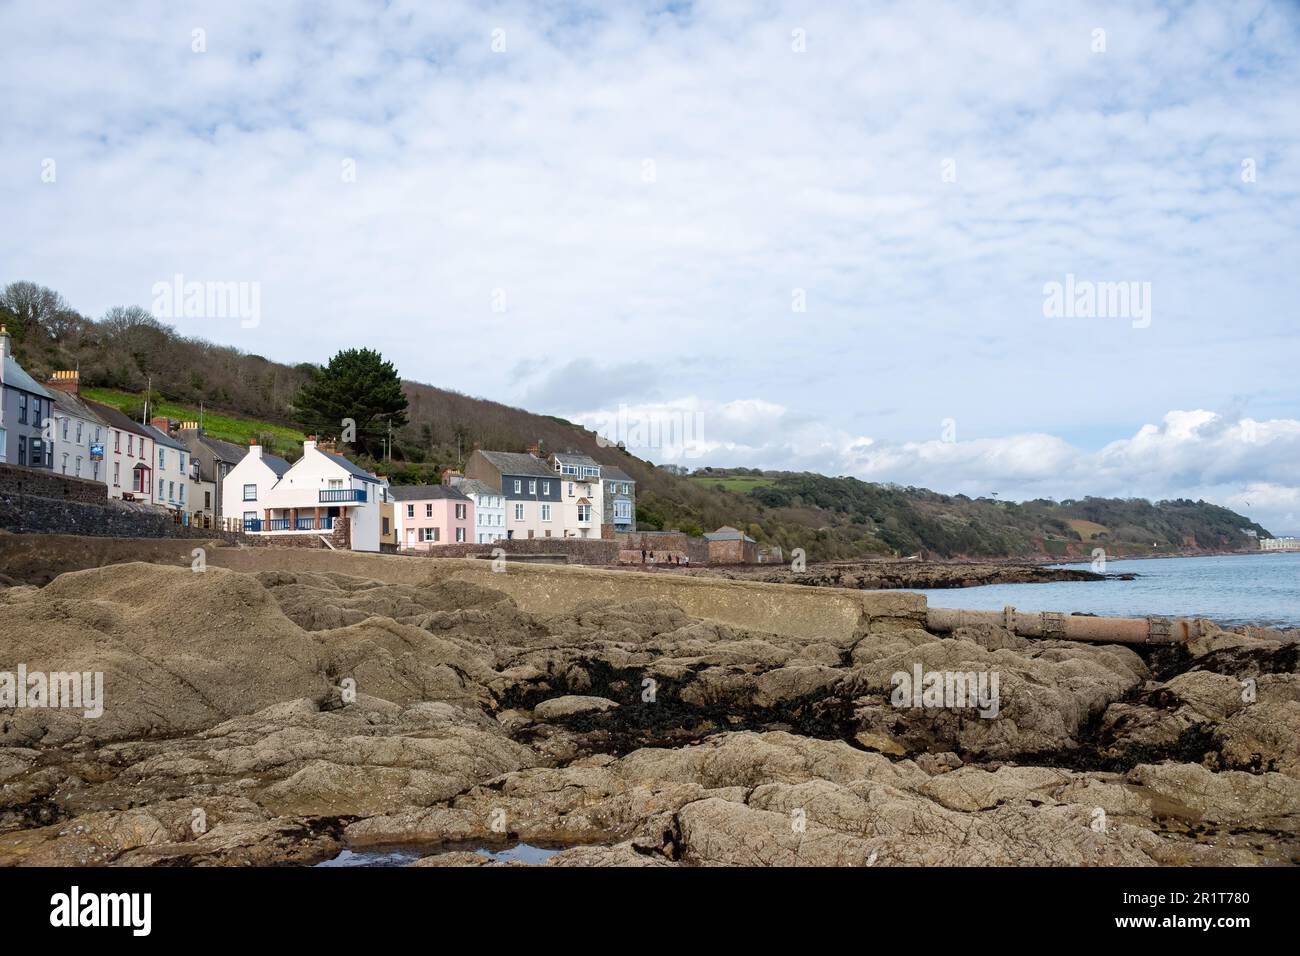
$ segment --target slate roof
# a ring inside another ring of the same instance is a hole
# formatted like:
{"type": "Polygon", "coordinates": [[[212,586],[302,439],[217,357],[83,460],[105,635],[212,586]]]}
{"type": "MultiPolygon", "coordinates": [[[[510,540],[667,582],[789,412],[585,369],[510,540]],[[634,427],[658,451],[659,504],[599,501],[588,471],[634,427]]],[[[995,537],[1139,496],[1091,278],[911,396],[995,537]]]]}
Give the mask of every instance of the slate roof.
{"type": "Polygon", "coordinates": [[[486,482],[478,479],[464,479],[455,486],[456,489],[467,495],[473,494],[497,496],[502,496],[502,490],[494,487],[486,482]]]}
{"type": "Polygon", "coordinates": [[[82,401],[102,420],[111,427],[131,432],[138,435],[152,437],[142,424],[135,421],[118,409],[87,399],[82,401]]]}
{"type": "Polygon", "coordinates": [[[278,478],[282,478],[291,466],[285,459],[263,452],[261,458],[264,463],[268,465],[278,478]]]}
{"type": "Polygon", "coordinates": [[[102,425],[107,425],[106,421],[82,399],[69,393],[56,389],[52,390],[55,406],[71,416],[102,425]]]}
{"type": "Polygon", "coordinates": [[[503,474],[552,478],[556,478],[556,473],[537,458],[527,453],[516,453],[478,450],[480,454],[491,464],[503,474]]]}
{"type": "Polygon", "coordinates": [[[247,449],[231,442],[206,436],[201,434],[197,439],[215,453],[216,457],[223,461],[233,464],[238,463],[247,453],[247,449]]]}
{"type": "Polygon", "coordinates": [[[53,398],[52,392],[40,384],[27,373],[12,355],[6,355],[4,359],[4,385],[31,393],[44,398],[53,398]]]}
{"type": "Polygon", "coordinates": [[[154,440],[156,444],[162,444],[173,449],[189,453],[188,449],[184,444],[168,435],[168,434],[150,425],[140,426],[142,432],[154,440]]]}
{"type": "Polygon", "coordinates": [[[707,540],[714,541],[742,540],[747,542],[756,543],[754,539],[744,534],[737,529],[729,526],[723,526],[716,531],[703,535],[707,540]]]}
{"type": "Polygon", "coordinates": [[[367,481],[375,483],[380,483],[378,478],[358,466],[346,458],[335,453],[322,450],[318,447],[316,450],[338,465],[342,467],[352,475],[367,481]]]}
{"type": "Polygon", "coordinates": [[[553,456],[556,460],[566,464],[585,465],[591,467],[603,467],[596,461],[589,456],[577,453],[555,453],[553,456]]]}
{"type": "Polygon", "coordinates": [[[438,484],[436,485],[395,485],[390,487],[390,493],[395,500],[402,501],[407,501],[441,499],[448,499],[462,501],[471,500],[458,489],[446,485],[438,484]]]}
{"type": "Polygon", "coordinates": [[[609,480],[624,482],[635,483],[635,479],[630,476],[625,472],[614,466],[602,466],[602,477],[609,480]]]}

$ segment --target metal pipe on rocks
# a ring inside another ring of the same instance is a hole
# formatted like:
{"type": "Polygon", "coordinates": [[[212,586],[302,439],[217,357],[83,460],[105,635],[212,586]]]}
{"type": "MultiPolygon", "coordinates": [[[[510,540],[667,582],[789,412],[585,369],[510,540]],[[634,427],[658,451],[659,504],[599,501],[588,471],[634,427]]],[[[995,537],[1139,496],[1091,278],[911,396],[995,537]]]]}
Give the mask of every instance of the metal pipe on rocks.
{"type": "Polygon", "coordinates": [[[1102,617],[1087,615],[1069,615],[1059,612],[1023,613],[1010,606],[1000,611],[980,611],[927,607],[927,629],[936,633],[949,633],[963,626],[990,624],[1001,627],[1021,637],[1107,643],[1144,644],[1183,644],[1201,633],[1201,623],[1192,619],[1159,617],[1133,618],[1102,617]]]}

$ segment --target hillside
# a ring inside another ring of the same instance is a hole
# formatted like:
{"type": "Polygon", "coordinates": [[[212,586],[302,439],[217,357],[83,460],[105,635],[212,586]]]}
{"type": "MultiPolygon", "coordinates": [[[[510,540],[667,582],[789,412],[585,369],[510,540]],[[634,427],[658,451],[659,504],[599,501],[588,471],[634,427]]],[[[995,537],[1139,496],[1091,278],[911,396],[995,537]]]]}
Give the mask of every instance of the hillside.
{"type": "MultiPolygon", "coordinates": [[[[1202,502],[1099,499],[1013,503],[809,474],[706,468],[687,476],[601,444],[594,433],[565,420],[406,380],[409,424],[394,433],[393,461],[356,460],[400,483],[436,482],[443,468],[459,466],[475,446],[520,452],[536,441],[546,450],[578,451],[628,472],[638,483],[637,524],[644,530],[675,528],[696,534],[727,524],[742,528],[762,544],[805,549],[810,561],[925,552],[934,557],[1088,557],[1098,545],[1113,555],[1244,548],[1252,544],[1242,528],[1267,536],[1264,528],[1229,510],[1202,502]]],[[[243,444],[253,437],[292,459],[303,434],[292,399],[319,366],[307,363],[292,366],[178,334],[137,307],[113,308],[98,322],[76,312],[56,291],[19,281],[0,291],[0,316],[12,334],[16,358],[41,381],[56,369],[80,368],[85,394],[137,415],[149,384],[156,413],[179,419],[200,417],[213,435],[243,444]]]]}

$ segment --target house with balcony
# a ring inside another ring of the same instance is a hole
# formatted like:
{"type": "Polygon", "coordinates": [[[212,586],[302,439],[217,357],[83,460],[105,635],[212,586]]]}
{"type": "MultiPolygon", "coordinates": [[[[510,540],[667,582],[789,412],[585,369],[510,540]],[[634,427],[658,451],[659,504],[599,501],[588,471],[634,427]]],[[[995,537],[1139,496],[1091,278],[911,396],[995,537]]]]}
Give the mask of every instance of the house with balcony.
{"type": "Polygon", "coordinates": [[[602,465],[588,456],[570,452],[552,454],[550,461],[551,469],[561,478],[564,537],[601,538],[602,518],[604,511],[604,501],[602,491],[602,465]]]}
{"type": "Polygon", "coordinates": [[[429,550],[440,545],[472,542],[475,517],[474,502],[460,490],[449,485],[394,486],[390,488],[395,516],[398,547],[405,550],[429,550]]]}
{"type": "Polygon", "coordinates": [[[476,450],[467,459],[464,473],[466,478],[480,481],[492,488],[499,489],[505,501],[505,537],[509,539],[563,537],[564,531],[560,475],[534,454],[476,450]]]}
{"type": "Polygon", "coordinates": [[[54,444],[48,440],[44,425],[46,418],[52,417],[54,396],[36,381],[21,367],[12,354],[11,340],[6,327],[0,324],[0,461],[36,468],[53,468],[54,444]]]}
{"type": "Polygon", "coordinates": [[[263,523],[270,519],[271,491],[291,466],[284,459],[266,453],[260,444],[252,444],[245,455],[226,475],[222,483],[222,493],[226,508],[225,519],[241,518],[237,523],[239,529],[250,532],[264,531],[263,523]]]}
{"type": "Polygon", "coordinates": [[[636,482],[627,473],[616,467],[607,465],[602,467],[602,492],[603,508],[601,537],[612,537],[614,533],[631,533],[636,531],[635,502],[636,482]]]}
{"type": "Polygon", "coordinates": [[[243,504],[242,531],[255,534],[319,534],[345,530],[351,550],[379,551],[382,534],[381,505],[390,500],[388,483],[335,453],[318,448],[315,439],[304,440],[302,456],[291,465],[266,453],[257,445],[250,446],[249,455],[230,471],[223,483],[223,495],[228,509],[238,500],[243,504]]]}

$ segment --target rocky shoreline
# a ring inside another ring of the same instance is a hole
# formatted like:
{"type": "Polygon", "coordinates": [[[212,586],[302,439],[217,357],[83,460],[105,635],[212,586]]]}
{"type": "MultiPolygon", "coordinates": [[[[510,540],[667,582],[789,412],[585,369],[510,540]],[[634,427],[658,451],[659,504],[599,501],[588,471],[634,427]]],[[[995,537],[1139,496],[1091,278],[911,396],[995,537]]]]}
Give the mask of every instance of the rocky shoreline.
{"type": "MultiPolygon", "coordinates": [[[[803,571],[793,570],[790,565],[711,567],[687,569],[685,573],[730,579],[822,587],[838,587],[873,590],[882,589],[911,589],[959,588],[995,584],[1044,583],[1066,581],[1133,580],[1133,573],[1101,573],[1029,563],[987,562],[949,562],[894,560],[871,561],[822,563],[810,565],[803,571]]],[[[666,570],[677,571],[682,569],[673,567],[666,570]]]]}
{"type": "Polygon", "coordinates": [[[1026,640],[995,627],[965,628],[944,638],[913,626],[863,628],[841,640],[786,636],[693,618],[664,601],[590,602],[559,614],[529,613],[501,590],[459,580],[398,584],[333,572],[205,570],[134,563],[64,573],[44,587],[16,586],[0,592],[0,671],[45,666],[103,671],[107,690],[102,718],[37,707],[0,709],[0,865],[307,865],[375,847],[421,847],[416,865],[514,865],[466,849],[524,844],[562,848],[543,865],[1262,865],[1300,861],[1300,634],[1210,630],[1187,647],[1151,649],[1026,640]],[[900,707],[892,698],[894,675],[918,667],[927,672],[998,673],[999,712],[988,720],[969,707],[900,707]]]}

